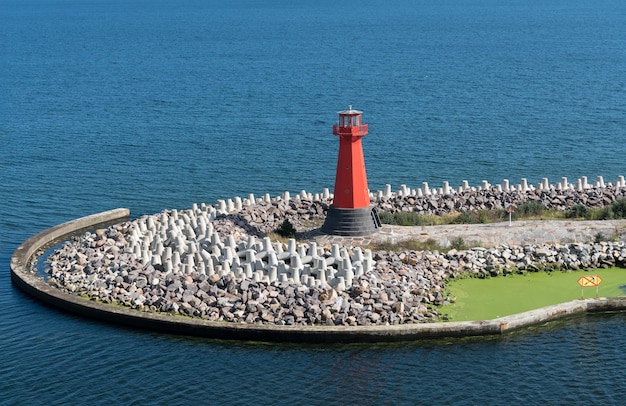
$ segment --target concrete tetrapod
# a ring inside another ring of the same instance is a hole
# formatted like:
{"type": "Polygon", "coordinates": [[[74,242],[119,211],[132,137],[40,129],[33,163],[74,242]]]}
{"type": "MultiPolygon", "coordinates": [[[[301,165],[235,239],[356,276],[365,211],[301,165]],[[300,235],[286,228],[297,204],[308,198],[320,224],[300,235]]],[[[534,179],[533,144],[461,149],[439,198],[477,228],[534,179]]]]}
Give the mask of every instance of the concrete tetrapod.
{"type": "Polygon", "coordinates": [[[23,291],[45,303],[82,316],[125,325],[170,333],[214,338],[282,342],[368,342],[399,341],[434,338],[495,335],[541,323],[587,312],[622,311],[626,309],[626,297],[577,300],[500,318],[482,321],[366,326],[288,326],[215,322],[195,318],[159,313],[146,312],[94,302],[62,291],[49,285],[32,271],[37,256],[44,248],[82,231],[121,221],[129,216],[128,209],[117,209],[70,221],[43,231],[27,240],[16,249],[11,259],[11,277],[14,284],[23,291]]]}

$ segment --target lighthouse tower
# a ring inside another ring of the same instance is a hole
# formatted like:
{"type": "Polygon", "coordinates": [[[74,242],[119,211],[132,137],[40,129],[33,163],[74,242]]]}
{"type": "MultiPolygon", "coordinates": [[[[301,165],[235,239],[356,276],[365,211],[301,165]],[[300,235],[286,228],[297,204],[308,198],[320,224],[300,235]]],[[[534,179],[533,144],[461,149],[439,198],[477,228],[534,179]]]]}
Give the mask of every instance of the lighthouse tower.
{"type": "Polygon", "coordinates": [[[321,231],[327,234],[346,236],[362,236],[371,234],[377,231],[381,226],[376,209],[370,205],[370,201],[361,138],[368,133],[368,125],[361,122],[362,111],[353,110],[351,105],[347,110],[338,112],[339,120],[337,124],[333,125],[333,134],[339,137],[340,141],[337,166],[333,201],[328,211],[327,217],[321,231]]]}

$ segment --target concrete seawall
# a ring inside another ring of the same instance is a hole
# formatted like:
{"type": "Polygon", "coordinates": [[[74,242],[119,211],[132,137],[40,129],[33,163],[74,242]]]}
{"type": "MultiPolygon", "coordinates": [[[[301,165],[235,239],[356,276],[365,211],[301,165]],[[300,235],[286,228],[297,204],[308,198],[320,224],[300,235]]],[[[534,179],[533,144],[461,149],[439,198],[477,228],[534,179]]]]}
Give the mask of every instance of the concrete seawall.
{"type": "Polygon", "coordinates": [[[123,307],[102,304],[66,293],[49,285],[31,270],[37,254],[47,246],[82,231],[121,221],[129,217],[128,209],[117,209],[69,221],[43,231],[27,240],[16,249],[11,259],[11,277],[14,284],[28,294],[48,304],[79,315],[129,326],[171,333],[213,338],[284,342],[368,342],[401,341],[431,338],[460,337],[495,335],[522,328],[588,312],[621,311],[626,310],[626,297],[577,300],[492,320],[480,321],[364,326],[288,326],[216,322],[201,319],[158,313],[143,312],[123,307]]]}

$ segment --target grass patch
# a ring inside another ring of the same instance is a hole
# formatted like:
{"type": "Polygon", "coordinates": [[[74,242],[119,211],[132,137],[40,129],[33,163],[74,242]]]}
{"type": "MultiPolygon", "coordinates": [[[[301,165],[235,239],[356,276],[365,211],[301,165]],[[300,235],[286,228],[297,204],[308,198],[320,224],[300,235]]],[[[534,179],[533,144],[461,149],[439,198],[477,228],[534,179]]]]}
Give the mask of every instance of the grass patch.
{"type": "Polygon", "coordinates": [[[283,244],[287,245],[289,242],[290,238],[286,237],[284,237],[275,232],[268,232],[270,233],[266,233],[265,236],[270,238],[272,242],[273,241],[277,241],[283,244]]]}
{"type": "Polygon", "coordinates": [[[392,213],[381,211],[379,211],[379,218],[383,224],[406,226],[428,226],[452,224],[458,215],[456,214],[432,215],[425,215],[414,212],[402,212],[392,213]]]}
{"type": "MultiPolygon", "coordinates": [[[[620,268],[609,268],[604,269],[570,272],[555,271],[520,274],[512,274],[507,276],[484,279],[468,278],[449,281],[447,288],[447,294],[451,297],[456,297],[456,302],[440,308],[440,312],[447,315],[449,321],[487,320],[523,312],[581,298],[581,288],[576,282],[582,275],[599,275],[603,281],[599,286],[598,293],[600,297],[625,296],[626,280],[626,269],[620,268]]],[[[583,292],[585,298],[592,298],[596,296],[595,288],[585,288],[583,292]]]]}
{"type": "Polygon", "coordinates": [[[424,241],[410,240],[401,241],[396,243],[384,242],[369,245],[366,247],[374,251],[393,251],[397,252],[404,251],[446,251],[438,242],[431,238],[424,241]]]}
{"type": "Polygon", "coordinates": [[[566,210],[565,213],[565,217],[571,219],[579,219],[577,218],[584,219],[589,218],[590,209],[585,206],[581,204],[577,204],[572,207],[566,210]]]}
{"type": "Polygon", "coordinates": [[[526,201],[525,203],[519,204],[515,210],[515,212],[519,218],[525,218],[541,216],[546,210],[546,207],[539,201],[526,201]]]}
{"type": "Polygon", "coordinates": [[[443,246],[435,240],[431,238],[423,241],[413,240],[406,240],[394,243],[388,242],[382,242],[368,245],[365,247],[374,251],[392,251],[396,252],[409,251],[436,251],[445,253],[453,249],[460,250],[466,250],[473,247],[480,246],[480,242],[474,241],[467,243],[461,236],[450,240],[450,246],[443,246]]]}

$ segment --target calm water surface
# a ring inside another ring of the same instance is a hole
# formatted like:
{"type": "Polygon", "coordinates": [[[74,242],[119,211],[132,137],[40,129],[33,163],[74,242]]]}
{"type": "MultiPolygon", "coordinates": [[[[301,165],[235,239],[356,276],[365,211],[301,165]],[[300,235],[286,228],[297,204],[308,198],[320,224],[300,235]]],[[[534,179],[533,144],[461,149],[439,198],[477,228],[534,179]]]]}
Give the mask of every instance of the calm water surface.
{"type": "Polygon", "coordinates": [[[470,1],[314,1],[121,1],[0,0],[0,404],[355,404],[623,404],[626,399],[623,372],[626,326],[623,314],[586,316],[496,339],[433,341],[388,345],[310,346],[210,341],[125,329],[64,314],[30,299],[10,285],[9,258],[19,243],[44,228],[84,215],[126,206],[136,216],[239,195],[323,190],[333,187],[337,142],[331,131],[337,112],[350,104],[363,111],[371,133],[363,140],[370,188],[431,185],[510,181],[517,184],[522,177],[533,183],[601,176],[612,182],[626,173],[626,4],[620,0],[470,1]]]}

